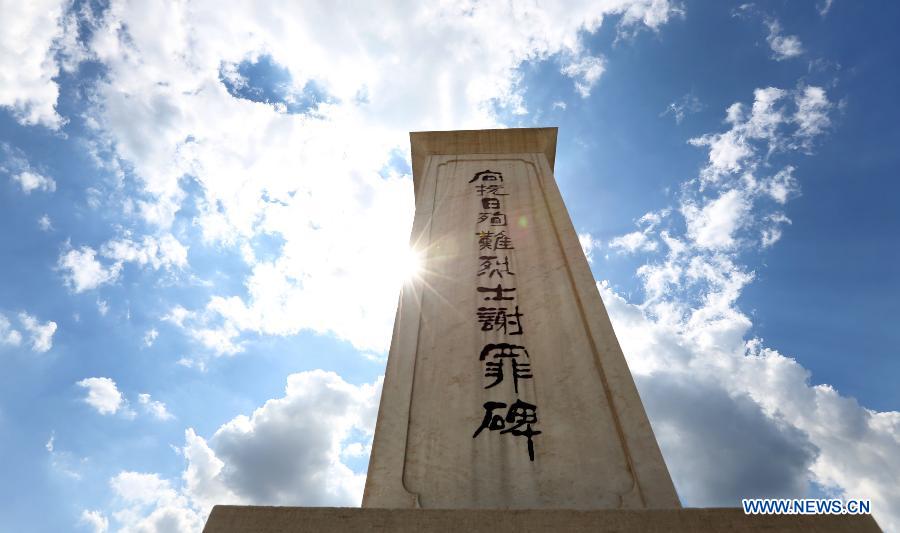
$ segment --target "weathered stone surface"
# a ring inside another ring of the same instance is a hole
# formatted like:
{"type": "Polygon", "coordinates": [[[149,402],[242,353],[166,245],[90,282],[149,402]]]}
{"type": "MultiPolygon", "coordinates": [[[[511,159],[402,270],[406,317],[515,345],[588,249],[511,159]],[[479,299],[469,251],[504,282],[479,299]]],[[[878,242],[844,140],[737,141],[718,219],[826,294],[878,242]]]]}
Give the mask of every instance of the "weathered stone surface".
{"type": "Polygon", "coordinates": [[[399,303],[363,503],[363,507],[574,509],[673,508],[680,504],[552,172],[556,143],[556,128],[412,133],[411,138],[417,210],[410,244],[424,255],[423,275],[404,288],[399,303]],[[487,429],[472,438],[486,416],[485,402],[502,402],[507,408],[519,400],[537,407],[531,458],[526,437],[487,429]],[[520,346],[518,362],[530,364],[530,376],[514,383],[510,358],[494,358],[504,365],[504,380],[496,384],[480,354],[487,345],[502,343],[520,346]],[[486,332],[475,316],[479,308],[494,309],[503,306],[509,313],[520,312],[521,335],[495,328],[486,332]],[[488,170],[503,176],[490,182],[504,187],[493,195],[500,207],[483,203],[486,194],[475,186],[488,183],[475,175],[488,170]],[[506,232],[513,249],[483,248],[478,231],[506,232]],[[508,275],[479,274],[485,255],[508,261],[508,275]],[[504,215],[496,226],[478,219],[483,213],[504,215]],[[478,292],[499,286],[516,291],[498,293],[478,292]]]}
{"type": "Polygon", "coordinates": [[[203,533],[225,533],[378,532],[458,532],[525,533],[550,531],[577,532],[637,531],[655,533],[678,531],[730,531],[735,532],[752,531],[825,533],[850,531],[863,533],[881,531],[870,515],[749,516],[737,509],[596,510],[590,511],[560,510],[469,510],[340,508],[260,507],[215,506],[203,533]]]}

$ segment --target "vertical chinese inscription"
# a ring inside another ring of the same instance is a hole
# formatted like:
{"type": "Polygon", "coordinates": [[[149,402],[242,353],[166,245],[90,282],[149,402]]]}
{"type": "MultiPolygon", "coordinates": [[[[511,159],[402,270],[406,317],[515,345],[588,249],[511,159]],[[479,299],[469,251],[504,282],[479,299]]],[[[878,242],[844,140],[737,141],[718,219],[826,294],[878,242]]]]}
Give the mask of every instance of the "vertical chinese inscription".
{"type": "Polygon", "coordinates": [[[520,336],[524,333],[523,314],[518,304],[515,273],[510,270],[510,258],[516,249],[507,228],[506,203],[510,194],[505,192],[502,173],[487,169],[475,174],[468,184],[474,184],[475,197],[479,210],[475,225],[479,270],[475,273],[478,307],[475,312],[476,323],[480,330],[497,342],[487,342],[477,356],[485,381],[484,389],[493,389],[499,395],[506,391],[505,401],[488,401],[483,404],[483,420],[472,436],[476,438],[484,431],[526,438],[528,458],[534,462],[534,437],[542,433],[532,427],[538,424],[537,405],[521,399],[519,385],[521,381],[533,379],[529,354],[525,346],[508,342],[509,337],[520,336]]]}

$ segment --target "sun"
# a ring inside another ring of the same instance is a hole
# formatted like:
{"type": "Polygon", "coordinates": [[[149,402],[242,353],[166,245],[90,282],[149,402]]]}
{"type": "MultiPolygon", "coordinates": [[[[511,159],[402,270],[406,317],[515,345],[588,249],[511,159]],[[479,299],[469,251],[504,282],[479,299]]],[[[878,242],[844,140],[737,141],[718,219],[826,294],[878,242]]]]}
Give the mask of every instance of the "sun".
{"type": "Polygon", "coordinates": [[[406,248],[398,259],[397,271],[404,283],[408,282],[419,276],[422,270],[422,253],[411,248],[406,248]]]}

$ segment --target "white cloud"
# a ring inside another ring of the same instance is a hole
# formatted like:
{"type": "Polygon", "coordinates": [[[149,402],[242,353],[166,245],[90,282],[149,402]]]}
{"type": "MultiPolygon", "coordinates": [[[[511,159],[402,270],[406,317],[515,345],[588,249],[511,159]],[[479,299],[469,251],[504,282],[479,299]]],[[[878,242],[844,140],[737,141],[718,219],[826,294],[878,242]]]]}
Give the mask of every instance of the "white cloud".
{"type": "Polygon", "coordinates": [[[20,332],[13,328],[12,325],[7,317],[0,313],[0,346],[6,345],[9,346],[19,346],[22,340],[22,336],[20,332]]]}
{"type": "Polygon", "coordinates": [[[763,190],[774,200],[781,205],[785,204],[790,197],[799,191],[797,180],[793,177],[794,167],[787,166],[773,176],[762,183],[763,190]]]}
{"type": "Polygon", "coordinates": [[[169,420],[175,418],[167,409],[165,403],[152,399],[150,394],[144,393],[138,394],[139,403],[145,410],[147,412],[159,420],[169,420]]]}
{"type": "Polygon", "coordinates": [[[380,380],[372,385],[353,386],[332,372],[312,371],[290,375],[284,398],[270,400],[249,417],[240,416],[220,427],[211,440],[217,456],[226,464],[222,477],[231,491],[246,501],[271,504],[334,505],[358,505],[361,499],[365,475],[354,472],[340,461],[342,445],[356,429],[371,437],[373,432],[381,385],[380,380]]]}
{"type": "Polygon", "coordinates": [[[833,0],[822,0],[817,3],[817,9],[821,17],[825,17],[830,10],[833,4],[833,0]]]}
{"type": "Polygon", "coordinates": [[[670,212],[669,208],[656,212],[649,212],[645,214],[636,221],[637,225],[643,229],[613,238],[609,243],[610,249],[618,249],[620,253],[634,253],[640,251],[648,252],[655,251],[658,247],[658,242],[653,238],[654,232],[657,227],[670,212]]]}
{"type": "Polygon", "coordinates": [[[86,191],[86,202],[88,206],[92,209],[98,209],[102,202],[102,194],[100,190],[92,187],[89,187],[86,191]]]}
{"type": "Polygon", "coordinates": [[[820,87],[808,86],[795,96],[797,108],[793,120],[798,126],[796,136],[800,141],[804,148],[808,148],[812,138],[825,132],[830,125],[831,121],[828,113],[833,106],[828,100],[825,91],[820,87]]]}
{"type": "Polygon", "coordinates": [[[334,373],[316,370],[289,375],[284,397],[268,401],[249,416],[241,415],[221,426],[209,440],[199,436],[190,428],[185,431],[185,446],[179,450],[187,462],[179,487],[155,473],[121,472],[111,480],[111,486],[119,499],[120,509],[112,514],[125,530],[144,531],[199,531],[213,504],[247,504],[325,506],[356,506],[361,500],[365,474],[354,472],[343,462],[343,458],[364,456],[370,449],[381,389],[381,379],[369,385],[352,386],[334,373]],[[359,435],[365,436],[364,443],[357,440],[359,435]]]}
{"type": "Polygon", "coordinates": [[[50,218],[46,213],[39,218],[38,223],[39,228],[43,231],[48,232],[54,229],[50,218]]]}
{"type": "Polygon", "coordinates": [[[811,386],[809,373],[794,360],[761,345],[760,339],[743,340],[751,328],[750,319],[735,307],[733,298],[716,289],[701,295],[709,304],[689,312],[678,299],[670,299],[664,304],[631,304],[601,283],[601,291],[678,490],[687,506],[734,506],[740,497],[804,497],[813,481],[846,498],[871,498],[876,519],[886,531],[900,526],[900,513],[895,504],[900,496],[894,479],[900,474],[900,413],[870,411],[826,385],[811,386]],[[682,314],[663,311],[674,306],[682,310],[682,314]],[[698,456],[715,460],[697,461],[698,456]]]}
{"type": "Polygon", "coordinates": [[[586,55],[575,58],[564,66],[562,67],[561,72],[567,76],[575,80],[575,86],[577,91],[582,98],[589,97],[592,89],[599,80],[605,69],[605,59],[601,57],[588,56],[586,55]]]}
{"type": "Polygon", "coordinates": [[[57,329],[57,324],[51,320],[41,324],[36,317],[22,311],[18,316],[23,328],[30,334],[31,349],[36,352],[42,353],[51,349],[53,336],[57,329]]]}
{"type": "Polygon", "coordinates": [[[688,141],[692,146],[709,146],[708,163],[700,175],[705,185],[714,184],[725,178],[756,170],[758,166],[774,154],[799,149],[810,150],[814,139],[826,132],[830,122],[829,113],[833,107],[822,87],[805,86],[794,91],[793,103],[784,98],[791,93],[782,89],[771,87],[755,90],[753,103],[749,115],[742,103],[736,103],[729,107],[726,114],[726,122],[731,127],[723,133],[708,134],[693,138],[688,141]],[[789,109],[791,102],[797,108],[792,115],[789,109]],[[790,126],[797,126],[791,132],[790,126]]]}
{"type": "Polygon", "coordinates": [[[162,320],[167,321],[179,327],[185,327],[185,320],[195,317],[195,313],[179,305],[177,305],[172,308],[170,312],[162,317],[162,320]]]}
{"type": "Polygon", "coordinates": [[[11,108],[19,123],[26,125],[39,124],[56,130],[65,122],[55,110],[59,89],[58,84],[53,80],[59,73],[59,65],[55,57],[66,28],[64,21],[64,8],[69,4],[64,0],[40,0],[20,2],[6,0],[2,4],[4,27],[0,35],[0,106],[11,108]]]}
{"type": "Polygon", "coordinates": [[[11,178],[20,185],[24,193],[29,194],[33,191],[39,189],[48,192],[54,192],[56,189],[56,182],[51,178],[42,175],[33,171],[22,171],[11,178]]]}
{"type": "Polygon", "coordinates": [[[639,251],[651,251],[656,250],[658,243],[648,238],[647,234],[643,231],[636,231],[613,238],[609,243],[610,249],[617,249],[623,253],[633,253],[639,251]]]}
{"type": "Polygon", "coordinates": [[[766,248],[771,246],[781,238],[783,232],[782,225],[793,223],[790,219],[782,213],[778,212],[770,215],[765,218],[767,225],[763,227],[760,239],[762,247],[766,248]]]}
{"type": "Polygon", "coordinates": [[[769,30],[767,41],[773,53],[773,57],[777,62],[799,56],[804,52],[801,42],[797,36],[791,35],[786,36],[781,34],[782,29],[780,23],[776,20],[769,20],[767,23],[769,30]]]}
{"type": "Polygon", "coordinates": [[[110,485],[121,504],[121,508],[112,514],[114,518],[121,526],[119,531],[147,533],[200,532],[205,520],[199,513],[192,508],[188,500],[171,486],[170,482],[161,478],[156,474],[151,474],[128,471],[123,471],[110,480],[110,485]]]}
{"type": "Polygon", "coordinates": [[[589,233],[579,233],[578,238],[579,242],[586,257],[589,262],[593,262],[593,254],[594,250],[599,248],[602,244],[589,233]]]}
{"type": "Polygon", "coordinates": [[[101,415],[114,414],[121,409],[125,409],[128,404],[112,379],[105,377],[92,377],[81,380],[75,384],[81,387],[87,389],[88,393],[84,401],[97,410],[101,415]]]}
{"type": "Polygon", "coordinates": [[[671,114],[679,125],[688,114],[701,111],[704,107],[698,98],[692,93],[688,93],[679,100],[670,103],[666,108],[659,116],[662,117],[671,114]]]}
{"type": "Polygon", "coordinates": [[[341,457],[350,457],[354,458],[359,457],[369,457],[371,453],[371,443],[365,445],[359,442],[353,442],[344,447],[341,451],[341,457]]]}
{"type": "Polygon", "coordinates": [[[303,330],[332,334],[364,351],[382,352],[388,344],[400,280],[395,261],[404,258],[413,205],[409,176],[380,175],[395,151],[407,152],[409,130],[496,127],[496,108],[514,112],[522,109],[521,63],[531,60],[573,61],[571,71],[588,91],[601,70],[599,60],[585,55],[582,35],[596,31],[606,15],[622,14],[621,27],[643,25],[657,30],[674,11],[669,2],[642,0],[599,5],[586,1],[541,6],[495,3],[461,5],[408,3],[334,12],[334,5],[297,9],[294,4],[255,6],[240,3],[172,4],[165,9],[148,9],[141,2],[122,2],[109,9],[93,35],[91,50],[108,70],[94,93],[96,104],[91,114],[106,145],[114,147],[117,162],[132,170],[141,188],[136,211],[165,232],[184,201],[198,206],[195,220],[208,244],[241,247],[263,233],[285,241],[277,255],[261,261],[253,257],[245,292],[218,294],[184,323],[189,336],[219,354],[242,350],[244,332],[289,336],[303,330]],[[303,113],[290,114],[282,107],[232,96],[221,79],[236,79],[240,62],[257,60],[263,53],[291,74],[290,90],[298,94],[311,81],[330,97],[303,113]],[[197,186],[189,199],[179,180],[187,174],[197,186]],[[325,12],[348,22],[336,27],[321,18],[325,12]],[[422,31],[405,31],[411,19],[422,31]],[[228,12],[228,17],[208,16],[212,12],[228,12]],[[351,296],[357,305],[339,304],[351,296]]]}
{"type": "Polygon", "coordinates": [[[388,355],[387,352],[376,353],[370,352],[361,352],[361,355],[366,359],[375,363],[384,364],[386,363],[388,355]]]}
{"type": "Polygon", "coordinates": [[[64,278],[66,283],[74,292],[78,293],[95,288],[103,284],[110,283],[117,279],[121,271],[121,264],[115,264],[106,269],[96,258],[97,252],[92,248],[84,245],[79,249],[70,248],[59,257],[57,265],[60,270],[64,271],[64,278]]]}
{"type": "Polygon", "coordinates": [[[55,432],[54,430],[44,446],[48,454],[51,468],[55,472],[73,480],[82,480],[82,474],[78,471],[86,459],[77,460],[70,452],[58,449],[55,432]]]}
{"type": "Polygon", "coordinates": [[[104,300],[98,298],[96,303],[97,303],[98,312],[99,312],[101,316],[105,316],[108,312],[109,308],[108,301],[104,300]]]}
{"type": "Polygon", "coordinates": [[[144,236],[140,242],[136,242],[127,237],[107,241],[101,248],[101,255],[114,261],[118,264],[129,262],[134,262],[141,266],[149,265],[154,269],[178,267],[182,268],[187,265],[187,248],[183,245],[172,235],[168,233],[157,238],[150,236],[144,236]]]}
{"type": "Polygon", "coordinates": [[[567,106],[566,102],[562,101],[555,101],[551,104],[551,108],[554,109],[566,110],[567,106]]]}
{"type": "Polygon", "coordinates": [[[682,212],[686,220],[689,236],[700,247],[710,249],[725,249],[732,248],[735,244],[734,233],[746,223],[746,218],[752,206],[741,190],[731,189],[701,207],[690,204],[684,205],[682,212]]]}
{"type": "MultiPolygon", "coordinates": [[[[802,140],[822,134],[827,128],[810,128],[808,138],[799,119],[790,119],[790,111],[776,106],[787,92],[770,88],[757,91],[749,118],[739,103],[728,108],[729,135],[742,139],[748,152],[734,169],[718,165],[713,156],[699,178],[682,183],[679,208],[670,213],[684,216],[684,226],[674,221],[659,236],[669,245],[664,257],[652,257],[636,271],[645,291],[643,300],[629,301],[604,282],[598,285],[680,495],[687,506],[735,506],[742,497],[804,497],[813,494],[813,484],[842,498],[871,498],[876,519],[885,530],[900,529],[900,492],[895,481],[900,475],[900,413],[870,411],[827,385],[812,385],[809,370],[752,336],[753,320],[738,307],[739,297],[756,275],[738,262],[742,255],[775,244],[789,220],[779,209],[800,189],[789,164],[773,175],[756,178],[771,167],[774,153],[804,148],[802,140]],[[717,179],[705,179],[712,169],[717,179]]],[[[701,144],[714,151],[718,136],[703,136],[701,144]]],[[[801,87],[794,100],[798,108],[807,91],[801,87]]],[[[821,107],[826,122],[831,108],[821,107]]]]}
{"type": "Polygon", "coordinates": [[[67,245],[67,250],[62,253],[58,260],[57,267],[63,271],[66,284],[77,293],[93,289],[101,285],[114,282],[120,275],[126,263],[134,263],[142,267],[148,266],[156,270],[163,268],[169,270],[186,268],[188,248],[182,244],[170,233],[163,234],[159,238],[147,235],[141,241],[133,241],[127,233],[124,237],[107,241],[100,248],[99,256],[113,261],[107,267],[97,259],[98,252],[90,246],[82,246],[79,250],[67,245]]]}
{"type": "Polygon", "coordinates": [[[144,346],[149,348],[153,345],[159,334],[158,330],[152,328],[146,332],[143,338],[143,342],[144,346]]]}
{"type": "Polygon", "coordinates": [[[90,527],[93,533],[107,533],[109,526],[108,518],[101,512],[96,510],[83,510],[79,522],[90,527]]]}

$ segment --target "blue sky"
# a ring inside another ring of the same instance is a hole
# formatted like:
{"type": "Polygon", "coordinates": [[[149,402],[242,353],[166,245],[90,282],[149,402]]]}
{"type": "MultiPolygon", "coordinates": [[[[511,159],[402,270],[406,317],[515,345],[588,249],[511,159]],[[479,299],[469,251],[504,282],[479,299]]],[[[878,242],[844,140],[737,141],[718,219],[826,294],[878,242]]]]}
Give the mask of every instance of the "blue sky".
{"type": "Polygon", "coordinates": [[[900,8],[893,2],[682,2],[623,0],[538,5],[475,3],[429,7],[410,2],[342,11],[327,3],[256,8],[226,3],[30,2],[4,7],[0,52],[0,422],[0,531],[200,531],[211,504],[359,505],[396,300],[409,262],[406,247],[413,209],[408,131],[492,127],[559,126],[556,176],[684,505],[736,506],[742,496],[870,498],[881,527],[900,531],[900,394],[898,390],[898,211],[898,44],[894,29],[900,8]]]}

